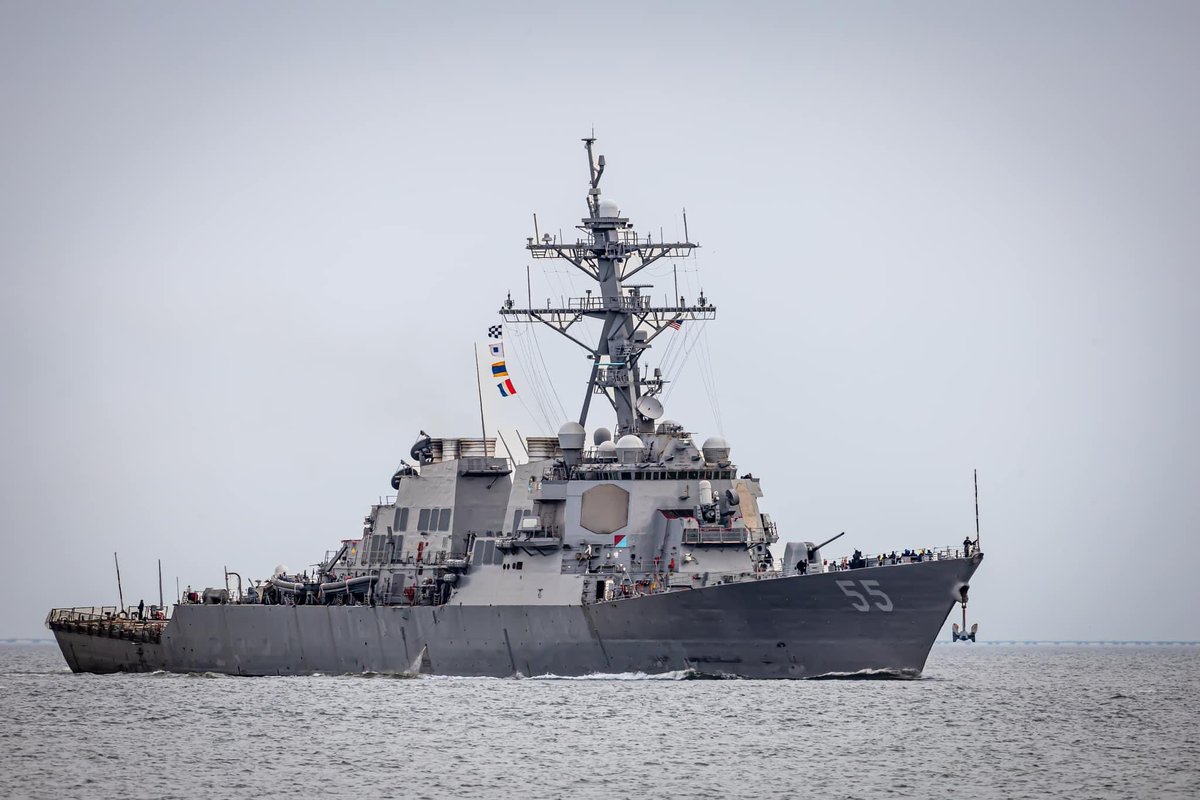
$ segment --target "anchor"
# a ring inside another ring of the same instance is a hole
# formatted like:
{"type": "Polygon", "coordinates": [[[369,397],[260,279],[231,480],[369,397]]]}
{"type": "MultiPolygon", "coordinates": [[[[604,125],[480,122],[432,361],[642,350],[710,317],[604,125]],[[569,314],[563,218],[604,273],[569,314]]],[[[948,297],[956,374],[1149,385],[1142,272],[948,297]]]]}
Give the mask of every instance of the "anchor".
{"type": "MultiPolygon", "coordinates": [[[[978,623],[973,624],[968,633],[966,611],[968,599],[969,584],[963,584],[959,590],[962,612],[962,625],[961,630],[957,622],[952,625],[952,642],[965,641],[975,642],[978,628],[978,623]]],[[[964,556],[969,557],[972,545],[974,546],[976,562],[983,557],[980,546],[979,496],[977,470],[973,472],[975,504],[976,538],[972,543],[969,538],[964,543],[964,556]]]]}
{"type": "Polygon", "coordinates": [[[969,585],[964,585],[959,589],[962,612],[962,625],[961,630],[958,623],[952,624],[952,642],[965,641],[975,642],[978,628],[978,623],[973,624],[968,632],[967,627],[966,610],[967,606],[969,585]]]}

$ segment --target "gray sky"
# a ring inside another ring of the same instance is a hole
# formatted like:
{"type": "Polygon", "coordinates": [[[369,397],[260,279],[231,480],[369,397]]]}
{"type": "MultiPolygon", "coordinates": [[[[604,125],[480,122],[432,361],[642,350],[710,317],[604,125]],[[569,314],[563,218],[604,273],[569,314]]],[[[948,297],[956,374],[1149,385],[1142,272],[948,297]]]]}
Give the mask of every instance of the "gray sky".
{"type": "MultiPolygon", "coordinates": [[[[708,360],[692,354],[666,410],[702,437],[723,430],[740,467],[764,478],[765,504],[787,538],[817,540],[846,529],[845,545],[868,551],[959,542],[974,527],[970,469],[980,468],[985,564],[973,584],[971,613],[987,638],[1200,638],[1194,556],[1200,509],[1197,444],[1200,225],[1200,7],[1193,3],[662,4],[0,3],[0,12],[0,533],[8,563],[0,637],[47,636],[40,622],[50,606],[116,602],[111,552],[120,551],[128,601],[156,598],[155,559],[162,557],[166,584],[219,585],[224,564],[248,577],[312,563],[359,526],[421,427],[437,435],[477,435],[472,348],[508,290],[523,295],[530,211],[550,230],[569,230],[583,213],[584,156],[579,140],[594,126],[609,164],[604,187],[641,229],[681,235],[680,207],[702,249],[679,278],[690,295],[702,286],[721,311],[706,328],[708,360]],[[711,363],[721,413],[706,399],[700,366],[711,363]]],[[[538,340],[568,413],[580,404],[588,362],[547,330],[538,340]]],[[[488,403],[498,424],[541,434],[532,394],[526,405],[488,403]]],[[[583,282],[534,264],[534,299],[577,293],[583,282]]]]}

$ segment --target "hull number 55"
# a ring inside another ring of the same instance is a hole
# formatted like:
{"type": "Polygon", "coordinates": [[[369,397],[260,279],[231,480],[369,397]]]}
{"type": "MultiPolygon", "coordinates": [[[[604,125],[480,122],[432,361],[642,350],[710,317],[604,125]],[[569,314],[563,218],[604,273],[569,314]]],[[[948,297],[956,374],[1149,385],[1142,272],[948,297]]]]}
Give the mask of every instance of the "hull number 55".
{"type": "Polygon", "coordinates": [[[847,580],[839,580],[835,581],[845,595],[855,600],[853,607],[860,612],[866,612],[871,610],[872,606],[883,612],[892,612],[893,604],[888,595],[878,588],[878,580],[863,580],[859,581],[847,580]],[[866,596],[856,588],[859,584],[866,593],[866,596]],[[874,598],[873,604],[867,596],[874,598]]]}

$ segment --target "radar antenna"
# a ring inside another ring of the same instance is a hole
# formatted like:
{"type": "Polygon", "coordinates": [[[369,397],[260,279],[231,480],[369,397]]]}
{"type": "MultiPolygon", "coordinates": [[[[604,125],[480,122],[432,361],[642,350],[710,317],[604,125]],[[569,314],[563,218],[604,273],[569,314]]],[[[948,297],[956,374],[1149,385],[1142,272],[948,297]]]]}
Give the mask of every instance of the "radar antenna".
{"type": "Polygon", "coordinates": [[[545,308],[516,308],[510,295],[499,312],[508,323],[545,324],[588,352],[593,364],[578,422],[585,426],[593,395],[604,395],[617,415],[617,435],[653,433],[655,420],[641,412],[654,404],[638,404],[639,398],[660,394],[666,382],[660,376],[642,377],[639,360],[652,341],[669,328],[678,328],[681,322],[715,319],[716,308],[702,296],[689,305],[677,294],[670,305],[654,306],[648,293],[649,284],[630,284],[627,280],[662,258],[686,258],[699,245],[690,241],[676,242],[653,242],[650,236],[640,237],[613,200],[602,200],[600,185],[606,164],[604,155],[593,156],[595,137],[584,138],[590,177],[587,198],[588,215],[577,228],[586,235],[572,244],[549,237],[528,237],[526,247],[533,258],[557,258],[569,262],[600,286],[599,297],[589,291],[585,297],[568,298],[564,308],[548,302],[545,308]],[[603,325],[595,345],[584,341],[573,327],[585,318],[599,319],[603,325]]]}

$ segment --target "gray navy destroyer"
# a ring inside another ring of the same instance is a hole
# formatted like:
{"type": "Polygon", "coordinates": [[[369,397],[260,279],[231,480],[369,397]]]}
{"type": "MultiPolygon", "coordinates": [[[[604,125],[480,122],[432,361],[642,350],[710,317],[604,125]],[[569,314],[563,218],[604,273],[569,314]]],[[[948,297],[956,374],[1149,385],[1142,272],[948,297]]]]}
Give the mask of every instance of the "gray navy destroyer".
{"type": "Polygon", "coordinates": [[[280,566],[269,579],[247,582],[227,571],[224,587],[188,593],[170,608],[79,607],[52,609],[47,619],[69,667],[76,672],[162,671],[265,675],[368,673],[515,676],[682,672],[750,678],[796,678],[861,673],[918,674],[954,604],[966,604],[969,580],[983,559],[977,536],[954,548],[837,559],[821,554],[830,542],[780,541],[777,526],[760,507],[764,483],[734,465],[729,444],[716,435],[700,442],[686,426],[663,418],[663,375],[642,365],[642,357],[660,335],[716,316],[707,298],[652,303],[649,286],[631,280],[655,261],[688,256],[696,244],[666,241],[639,235],[599,186],[606,167],[591,138],[584,140],[590,175],[580,236],[574,243],[536,234],[525,243],[531,257],[564,259],[598,286],[585,296],[542,308],[519,308],[510,296],[499,311],[505,325],[547,324],[590,354],[590,374],[578,419],[565,422],[556,435],[522,439],[526,458],[498,457],[495,438],[421,436],[390,481],[395,493],[370,508],[361,535],[343,541],[310,571],[295,575],[280,566]],[[616,426],[586,431],[593,402],[610,404],[616,426]],[[600,322],[597,341],[584,337],[585,319],[600,322]]]}

